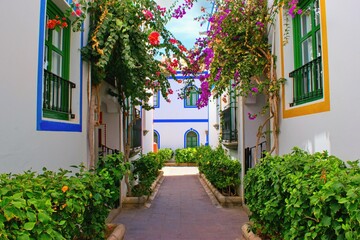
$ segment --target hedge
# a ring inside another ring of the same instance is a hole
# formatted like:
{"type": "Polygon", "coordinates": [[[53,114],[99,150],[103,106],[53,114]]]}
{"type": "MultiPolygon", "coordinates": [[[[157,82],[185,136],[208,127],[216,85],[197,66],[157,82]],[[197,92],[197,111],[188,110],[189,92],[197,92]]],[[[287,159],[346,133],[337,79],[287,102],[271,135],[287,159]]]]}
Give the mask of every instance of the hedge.
{"type": "Polygon", "coordinates": [[[79,166],[76,173],[66,170],[60,169],[58,172],[50,171],[44,168],[41,174],[32,171],[28,171],[21,174],[0,174],[0,239],[75,239],[104,239],[105,222],[116,194],[107,187],[115,184],[111,174],[106,167],[95,172],[86,170],[83,166],[79,166]]]}
{"type": "Polygon", "coordinates": [[[175,159],[176,163],[195,163],[197,162],[196,155],[197,148],[184,148],[182,149],[176,149],[175,152],[175,159]]]}
{"type": "Polygon", "coordinates": [[[238,195],[238,191],[240,184],[240,179],[241,165],[238,160],[233,160],[226,154],[224,150],[220,147],[214,150],[207,146],[201,146],[196,149],[197,151],[195,157],[198,161],[199,171],[205,175],[206,177],[212,184],[215,187],[224,195],[238,195]]]}
{"type": "Polygon", "coordinates": [[[326,152],[310,154],[295,147],[292,153],[281,156],[274,156],[268,155],[254,168],[249,170],[245,178],[245,197],[247,205],[252,213],[250,219],[253,223],[254,230],[266,238],[279,239],[360,239],[360,173],[359,162],[348,162],[348,166],[335,156],[329,156],[326,152]]]}

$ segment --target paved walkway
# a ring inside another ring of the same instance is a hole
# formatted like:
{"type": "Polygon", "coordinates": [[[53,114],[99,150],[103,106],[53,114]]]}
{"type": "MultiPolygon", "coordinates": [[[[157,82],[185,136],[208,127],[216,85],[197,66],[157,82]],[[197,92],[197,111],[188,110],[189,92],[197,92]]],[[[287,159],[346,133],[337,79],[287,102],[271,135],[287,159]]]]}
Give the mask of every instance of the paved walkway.
{"type": "Polygon", "coordinates": [[[119,215],[114,219],[113,223],[121,223],[125,225],[126,229],[125,240],[211,240],[229,240],[242,239],[241,234],[241,226],[249,220],[246,214],[241,208],[232,208],[232,209],[217,207],[212,204],[207,194],[198,179],[198,172],[196,167],[163,167],[165,178],[150,208],[134,209],[123,209],[119,215]]]}

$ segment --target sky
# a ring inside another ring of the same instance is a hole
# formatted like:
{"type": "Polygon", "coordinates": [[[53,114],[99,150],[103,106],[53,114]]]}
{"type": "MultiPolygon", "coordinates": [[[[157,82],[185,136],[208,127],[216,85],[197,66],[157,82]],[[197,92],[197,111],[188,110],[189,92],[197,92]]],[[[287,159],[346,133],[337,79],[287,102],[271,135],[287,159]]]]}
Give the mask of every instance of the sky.
{"type": "MultiPolygon", "coordinates": [[[[172,18],[166,26],[169,31],[173,33],[176,39],[180,40],[187,49],[191,49],[194,45],[196,39],[200,37],[200,32],[206,31],[207,23],[206,23],[201,27],[199,22],[194,20],[195,17],[199,17],[203,14],[201,11],[201,7],[205,7],[207,12],[211,12],[212,5],[209,0],[197,0],[191,10],[187,10],[187,12],[183,18],[176,19],[172,18]]],[[[175,0],[155,0],[161,7],[166,7],[167,10],[175,0]]],[[[186,0],[179,0],[177,7],[185,1],[186,0]]]]}

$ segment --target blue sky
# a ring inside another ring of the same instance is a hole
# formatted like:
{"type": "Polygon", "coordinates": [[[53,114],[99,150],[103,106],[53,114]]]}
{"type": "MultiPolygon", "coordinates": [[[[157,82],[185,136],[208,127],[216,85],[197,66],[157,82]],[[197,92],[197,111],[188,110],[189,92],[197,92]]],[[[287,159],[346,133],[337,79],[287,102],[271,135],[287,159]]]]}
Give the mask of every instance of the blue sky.
{"type": "MultiPolygon", "coordinates": [[[[199,0],[196,2],[194,2],[194,5],[191,10],[187,10],[186,15],[182,18],[178,19],[172,18],[167,25],[167,29],[174,34],[175,38],[181,41],[186,48],[188,49],[192,48],[197,38],[201,37],[200,36],[200,32],[206,31],[207,23],[201,27],[199,22],[195,21],[194,18],[199,16],[203,14],[201,11],[201,6],[205,7],[207,12],[210,12],[212,5],[210,1],[206,0],[199,0]]],[[[155,0],[161,7],[165,7],[168,9],[175,0],[155,0]]],[[[183,3],[185,0],[179,0],[177,6],[183,3]]]]}

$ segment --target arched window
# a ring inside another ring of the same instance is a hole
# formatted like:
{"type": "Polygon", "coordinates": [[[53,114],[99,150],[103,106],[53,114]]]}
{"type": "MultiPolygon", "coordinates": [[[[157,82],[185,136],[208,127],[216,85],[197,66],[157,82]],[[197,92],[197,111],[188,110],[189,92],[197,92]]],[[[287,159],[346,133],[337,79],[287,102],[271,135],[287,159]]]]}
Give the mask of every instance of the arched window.
{"type": "Polygon", "coordinates": [[[197,132],[196,132],[192,129],[188,131],[187,132],[185,135],[185,147],[197,147],[199,141],[197,132]]]}
{"type": "Polygon", "coordinates": [[[154,143],[157,143],[158,149],[160,149],[160,136],[158,132],[159,131],[154,130],[153,134],[154,138],[154,143]]]}
{"type": "Polygon", "coordinates": [[[193,85],[190,85],[186,87],[184,91],[185,98],[184,99],[184,107],[187,108],[192,108],[197,107],[196,104],[198,100],[198,94],[197,87],[193,85]]]}

